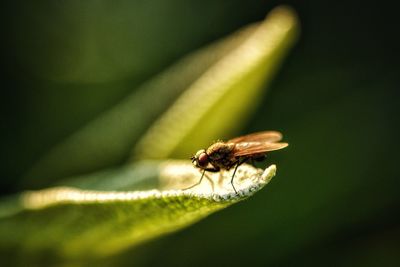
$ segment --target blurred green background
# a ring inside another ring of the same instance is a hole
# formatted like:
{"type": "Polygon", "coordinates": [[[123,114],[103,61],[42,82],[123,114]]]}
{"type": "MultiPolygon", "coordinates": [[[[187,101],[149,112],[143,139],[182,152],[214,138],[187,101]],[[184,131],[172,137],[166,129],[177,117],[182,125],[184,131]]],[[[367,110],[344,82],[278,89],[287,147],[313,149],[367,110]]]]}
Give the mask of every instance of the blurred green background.
{"type": "MultiPolygon", "coordinates": [[[[398,171],[399,64],[398,49],[400,45],[397,8],[386,3],[349,1],[345,3],[312,1],[290,1],[283,4],[289,4],[298,12],[302,29],[299,41],[288,57],[260,107],[250,121],[242,122],[242,133],[271,129],[282,131],[290,145],[288,149],[272,154],[267,163],[277,163],[278,174],[267,188],[248,200],[216,214],[182,231],[156,240],[102,261],[103,265],[171,266],[238,265],[272,266],[400,266],[400,185],[398,171]]],[[[273,7],[283,3],[279,1],[173,1],[11,1],[1,4],[3,77],[2,82],[2,170],[0,183],[2,196],[27,188],[21,181],[23,176],[42,155],[99,114],[119,102],[135,88],[186,54],[232,32],[249,23],[262,20],[273,7]]],[[[122,157],[109,165],[117,165],[127,160],[122,157]]]]}

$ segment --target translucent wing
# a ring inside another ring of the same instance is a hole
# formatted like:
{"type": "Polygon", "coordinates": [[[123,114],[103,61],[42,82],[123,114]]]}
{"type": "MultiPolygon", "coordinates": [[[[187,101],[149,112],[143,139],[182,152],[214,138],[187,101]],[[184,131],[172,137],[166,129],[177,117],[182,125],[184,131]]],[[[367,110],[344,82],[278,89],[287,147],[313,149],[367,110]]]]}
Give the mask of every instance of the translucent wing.
{"type": "Polygon", "coordinates": [[[277,142],[281,140],[283,135],[279,132],[275,131],[264,131],[262,132],[258,132],[247,135],[246,135],[231,139],[232,140],[227,141],[227,143],[232,143],[251,142],[277,142]]]}
{"type": "Polygon", "coordinates": [[[284,143],[258,142],[242,142],[236,144],[233,151],[233,155],[237,157],[238,156],[248,156],[256,154],[260,154],[265,153],[271,151],[278,150],[284,148],[288,146],[288,143],[284,143]]]}

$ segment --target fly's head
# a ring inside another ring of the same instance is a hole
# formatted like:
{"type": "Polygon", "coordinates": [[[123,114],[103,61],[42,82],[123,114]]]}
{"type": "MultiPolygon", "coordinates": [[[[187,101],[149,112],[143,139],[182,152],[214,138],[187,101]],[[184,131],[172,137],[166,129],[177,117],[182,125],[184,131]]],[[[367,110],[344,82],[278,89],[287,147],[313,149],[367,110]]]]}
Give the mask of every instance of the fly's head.
{"type": "Polygon", "coordinates": [[[200,149],[195,155],[191,157],[192,162],[194,166],[201,169],[205,169],[209,163],[209,158],[205,150],[204,149],[200,149]]]}

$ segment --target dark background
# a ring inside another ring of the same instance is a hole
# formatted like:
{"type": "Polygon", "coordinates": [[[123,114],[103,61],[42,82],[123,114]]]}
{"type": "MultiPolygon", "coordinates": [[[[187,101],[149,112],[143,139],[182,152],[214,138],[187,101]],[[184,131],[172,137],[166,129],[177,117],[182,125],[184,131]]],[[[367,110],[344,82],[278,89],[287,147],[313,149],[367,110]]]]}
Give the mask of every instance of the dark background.
{"type": "Polygon", "coordinates": [[[398,166],[399,112],[399,8],[384,2],[348,1],[344,3],[315,1],[291,2],[269,1],[159,1],[13,1],[1,3],[2,37],[1,57],[3,70],[1,108],[2,171],[0,183],[2,195],[19,191],[21,177],[40,156],[103,111],[115,104],[136,87],[184,55],[232,32],[249,23],[261,20],[277,4],[290,4],[298,13],[301,23],[300,39],[288,57],[255,116],[243,125],[243,133],[268,129],[281,130],[290,144],[287,150],[274,153],[267,162],[278,164],[278,174],[267,188],[250,199],[216,214],[180,232],[147,243],[133,250],[107,260],[111,263],[163,266],[247,265],[274,266],[400,266],[400,203],[398,166]]]}

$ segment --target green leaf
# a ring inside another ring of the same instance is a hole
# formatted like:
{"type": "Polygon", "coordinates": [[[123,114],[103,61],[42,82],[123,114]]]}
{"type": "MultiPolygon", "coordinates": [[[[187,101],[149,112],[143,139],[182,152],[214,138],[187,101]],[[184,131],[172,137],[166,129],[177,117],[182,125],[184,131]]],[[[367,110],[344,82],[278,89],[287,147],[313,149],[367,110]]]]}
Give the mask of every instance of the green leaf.
{"type": "Polygon", "coordinates": [[[127,158],[133,146],[139,141],[135,148],[135,159],[164,158],[186,158],[200,147],[207,145],[216,138],[224,138],[238,128],[256,106],[263,90],[262,85],[271,80],[283,58],[295,40],[297,31],[297,19],[291,8],[281,7],[271,12],[264,22],[250,26],[217,43],[192,54],[183,59],[139,88],[119,104],[96,119],[72,135],[37,162],[27,174],[23,182],[26,186],[39,187],[61,178],[93,171],[118,164],[127,158]],[[182,95],[154,125],[153,123],[159,114],[165,111],[173,100],[183,91],[182,95]],[[153,124],[144,136],[143,133],[153,124]]]}
{"type": "Polygon", "coordinates": [[[53,264],[61,260],[88,260],[109,255],[157,236],[180,229],[193,223],[216,211],[249,197],[268,183],[275,174],[276,168],[272,165],[264,171],[245,164],[239,168],[235,177],[235,186],[239,194],[235,194],[230,183],[232,172],[216,173],[209,176],[214,182],[203,181],[199,186],[185,190],[175,188],[186,188],[198,181],[200,174],[192,165],[181,161],[149,161],[134,164],[119,170],[109,171],[69,181],[68,187],[57,187],[36,191],[29,191],[3,202],[0,208],[0,249],[3,259],[9,259],[9,264],[37,263],[53,264]],[[143,188],[143,184],[157,189],[141,191],[132,191],[136,188],[143,188]],[[15,257],[4,257],[11,252],[15,257]],[[132,190],[122,190],[128,187],[132,190]]]}
{"type": "Polygon", "coordinates": [[[284,57],[296,38],[298,25],[295,13],[289,7],[277,7],[267,17],[243,43],[228,53],[211,67],[196,80],[190,86],[172,106],[147,132],[135,148],[135,158],[143,159],[156,158],[186,158],[200,148],[208,145],[212,141],[218,138],[225,138],[238,129],[256,107],[263,93],[264,85],[270,81],[277,70],[284,57]]]}
{"type": "Polygon", "coordinates": [[[270,80],[296,36],[297,18],[290,8],[282,7],[274,10],[263,23],[251,26],[216,44],[188,56],[138,89],[122,102],[71,136],[37,163],[27,175],[26,182],[39,186],[58,180],[57,187],[36,191],[26,192],[0,203],[0,254],[14,256],[8,257],[9,265],[32,263],[54,265],[60,262],[81,262],[104,257],[166,233],[178,230],[199,220],[210,214],[250,196],[267,184],[277,170],[273,164],[264,171],[245,164],[239,168],[234,181],[238,194],[234,192],[231,182],[232,170],[207,175],[200,185],[184,190],[199,181],[201,173],[187,161],[172,161],[165,158],[186,157],[217,137],[223,138],[238,127],[254,108],[262,91],[262,85],[270,80]],[[128,158],[133,146],[135,159],[141,160],[125,166],[78,177],[74,176],[115,165],[128,158]],[[165,114],[150,128],[151,123],[166,110],[165,114]],[[181,95],[168,110],[170,103],[183,91],[181,95]],[[76,177],[60,182],[60,178],[69,176],[76,177]],[[162,158],[162,161],[142,161],[144,160],[162,158]]]}

